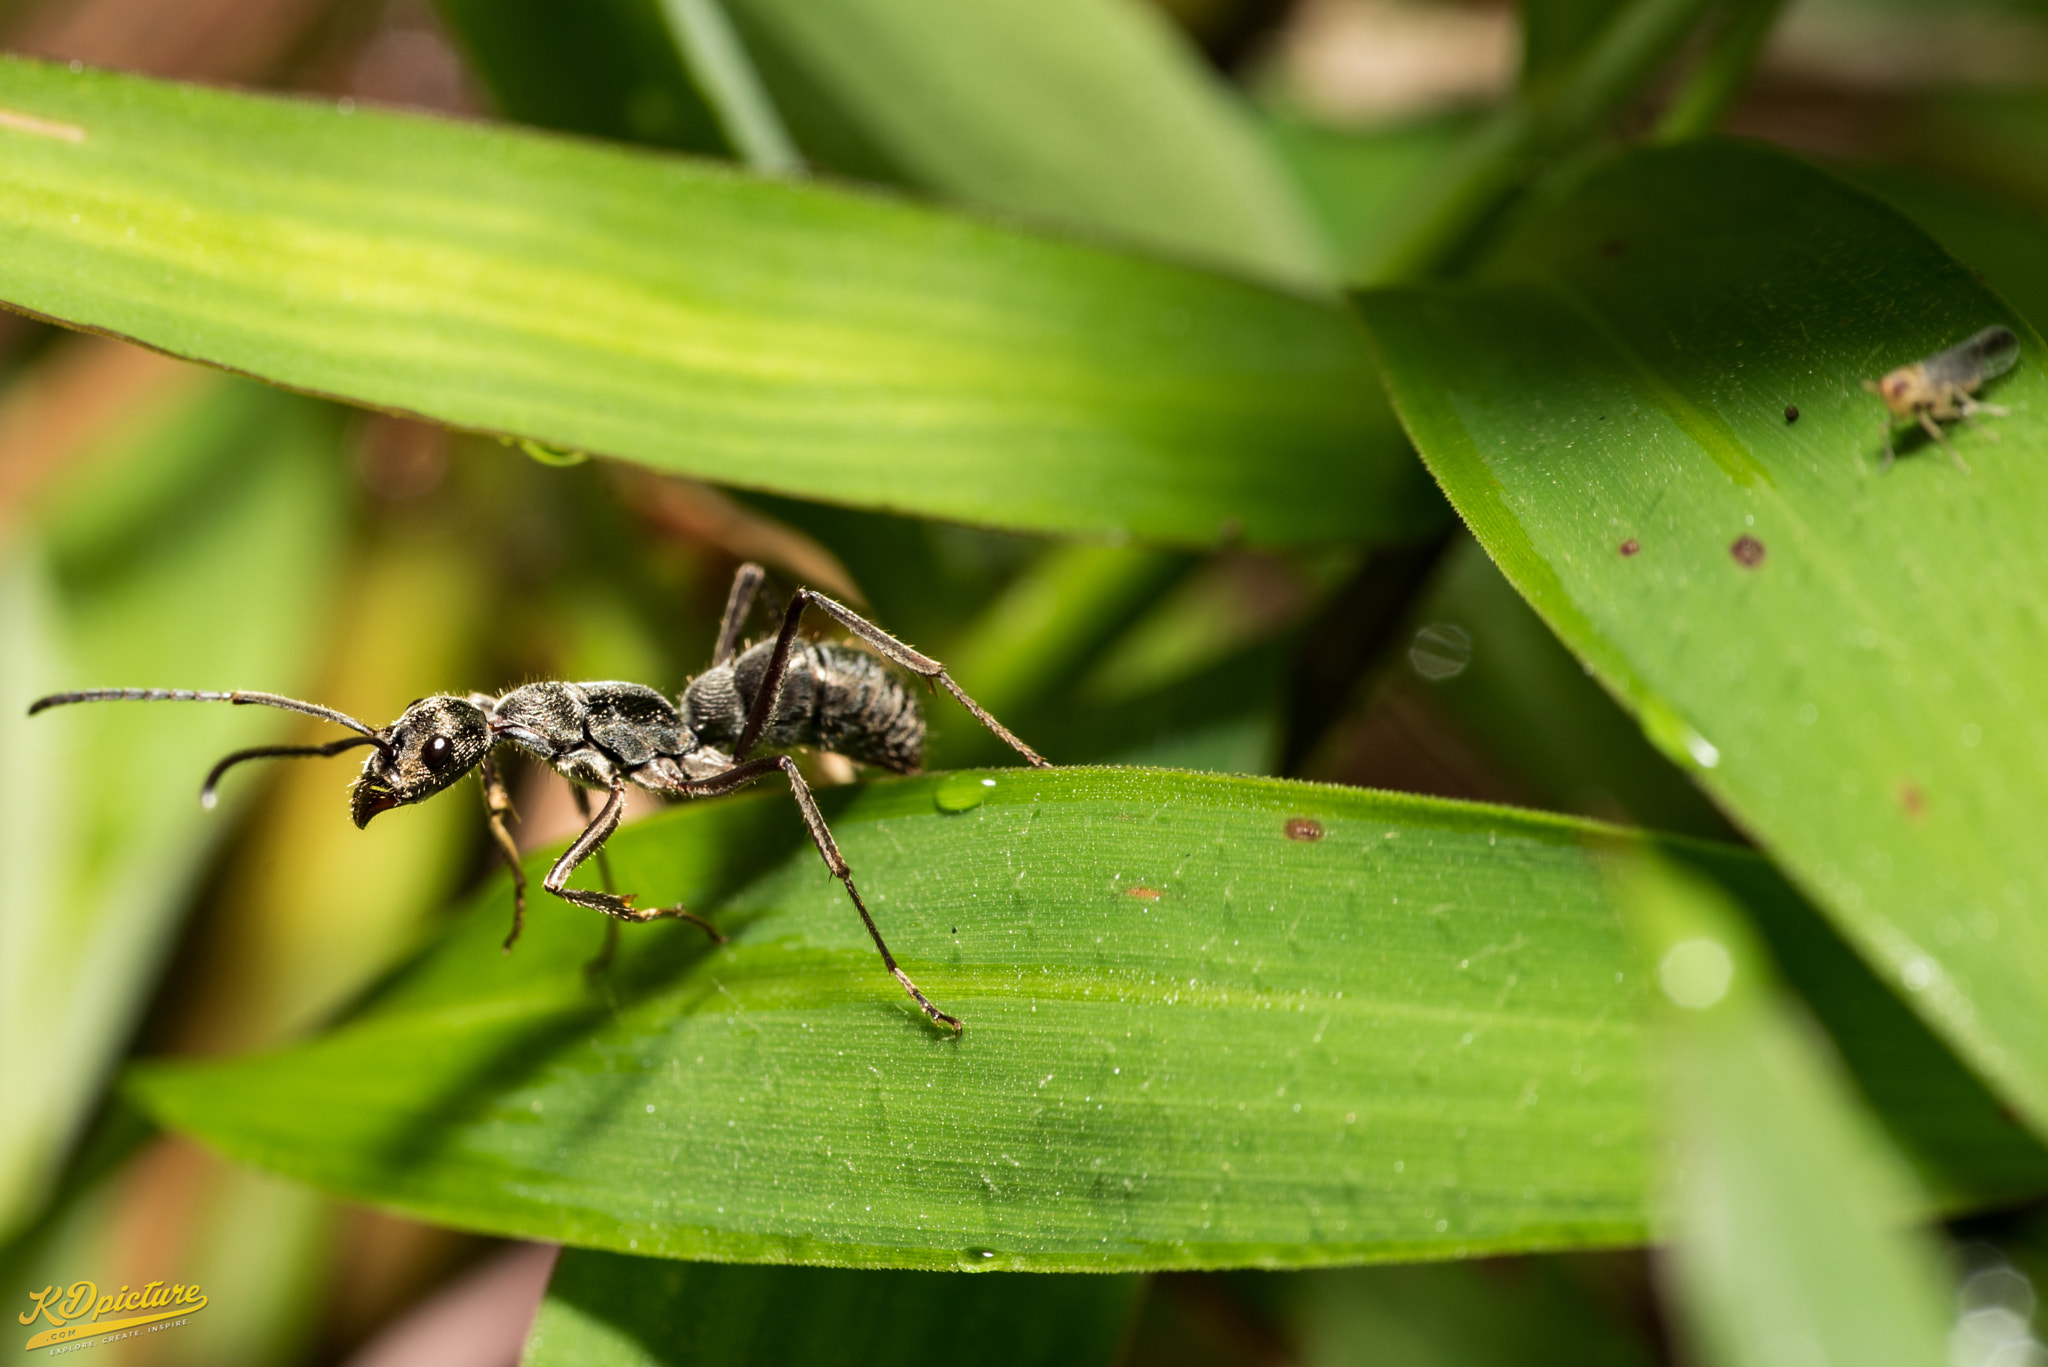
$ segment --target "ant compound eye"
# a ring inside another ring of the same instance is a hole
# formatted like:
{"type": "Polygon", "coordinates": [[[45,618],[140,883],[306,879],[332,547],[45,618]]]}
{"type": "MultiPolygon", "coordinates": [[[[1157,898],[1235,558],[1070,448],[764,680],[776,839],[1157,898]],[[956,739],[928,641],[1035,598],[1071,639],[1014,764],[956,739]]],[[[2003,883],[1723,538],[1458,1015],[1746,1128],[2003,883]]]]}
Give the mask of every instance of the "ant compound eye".
{"type": "Polygon", "coordinates": [[[437,774],[445,770],[454,757],[454,748],[450,740],[443,736],[435,736],[430,739],[422,749],[422,758],[429,771],[437,774]]]}

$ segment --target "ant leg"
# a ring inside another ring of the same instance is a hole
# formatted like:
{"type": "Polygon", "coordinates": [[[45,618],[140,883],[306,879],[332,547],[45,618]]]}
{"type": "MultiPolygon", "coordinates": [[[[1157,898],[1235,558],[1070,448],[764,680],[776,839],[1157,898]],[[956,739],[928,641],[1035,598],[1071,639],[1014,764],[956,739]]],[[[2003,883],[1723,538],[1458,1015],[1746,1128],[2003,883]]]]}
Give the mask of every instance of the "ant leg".
{"type": "MultiPolygon", "coordinates": [[[[603,945],[597,955],[583,967],[586,975],[594,977],[607,970],[616,956],[619,940],[619,920],[608,917],[605,923],[605,936],[603,945]]],[[[616,895],[616,887],[605,850],[600,846],[595,852],[603,889],[608,894],[616,895]]],[[[571,782],[570,787],[578,810],[587,827],[593,818],[587,790],[582,785],[571,782]]]]}
{"type": "Polygon", "coordinates": [[[601,873],[606,869],[600,849],[617,828],[624,814],[625,782],[614,779],[603,807],[551,868],[542,887],[563,900],[593,909],[622,921],[643,923],[658,919],[682,919],[696,924],[721,944],[727,939],[714,926],[679,906],[641,909],[632,906],[633,895],[571,889],[565,886],[577,867],[594,855],[599,856],[601,873]]]}
{"type": "Polygon", "coordinates": [[[509,954],[514,943],[522,933],[525,910],[526,880],[517,848],[506,825],[506,817],[515,815],[509,792],[493,759],[488,752],[481,762],[480,774],[487,810],[487,819],[492,838],[510,868],[514,885],[515,910],[511,929],[502,946],[503,952],[509,954]]]}
{"type": "Polygon", "coordinates": [[[1920,424],[1927,433],[1950,457],[1960,471],[1966,474],[1970,473],[1970,468],[1960,455],[1946,439],[1940,428],[1939,424],[1929,413],[1923,412],[1918,415],[1920,424]]]}
{"type": "Polygon", "coordinates": [[[765,578],[765,571],[757,564],[750,562],[741,565],[732,584],[712,659],[712,669],[728,663],[735,654],[748,612],[765,578]]]}
{"type": "Polygon", "coordinates": [[[940,684],[981,723],[1036,767],[1051,767],[1045,759],[980,706],[955,683],[939,661],[923,655],[840,604],[809,589],[799,589],[791,601],[751,713],[732,755],[741,761],[758,741],[770,719],[805,606],[815,605],[888,660],[928,681],[940,684]]]}
{"type": "Polygon", "coordinates": [[[871,936],[886,968],[932,1021],[958,1033],[965,1028],[959,1019],[938,1009],[899,967],[857,889],[848,866],[836,844],[810,790],[793,759],[787,756],[771,756],[741,764],[722,774],[683,785],[691,795],[715,796],[744,787],[778,768],[784,772],[810,834],[828,869],[842,884],[871,936]]]}

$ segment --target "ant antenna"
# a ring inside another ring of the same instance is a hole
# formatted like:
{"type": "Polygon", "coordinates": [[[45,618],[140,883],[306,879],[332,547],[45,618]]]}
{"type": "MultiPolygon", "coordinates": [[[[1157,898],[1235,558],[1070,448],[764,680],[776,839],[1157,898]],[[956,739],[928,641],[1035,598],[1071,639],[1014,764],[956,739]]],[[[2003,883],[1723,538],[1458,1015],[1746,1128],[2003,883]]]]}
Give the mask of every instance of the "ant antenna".
{"type": "Polygon", "coordinates": [[[240,690],[225,692],[158,689],[91,689],[44,696],[30,705],[28,715],[33,716],[50,707],[82,702],[123,700],[146,701],[223,701],[238,705],[263,705],[301,713],[333,722],[356,732],[388,754],[388,747],[381,733],[356,719],[331,708],[270,693],[240,690]]]}
{"type": "Polygon", "coordinates": [[[330,757],[350,749],[371,745],[384,746],[376,736],[346,737],[324,745],[254,747],[234,752],[224,757],[209,772],[200,791],[200,802],[205,809],[212,809],[216,804],[216,792],[219,781],[227,770],[243,761],[277,757],[330,757]]]}

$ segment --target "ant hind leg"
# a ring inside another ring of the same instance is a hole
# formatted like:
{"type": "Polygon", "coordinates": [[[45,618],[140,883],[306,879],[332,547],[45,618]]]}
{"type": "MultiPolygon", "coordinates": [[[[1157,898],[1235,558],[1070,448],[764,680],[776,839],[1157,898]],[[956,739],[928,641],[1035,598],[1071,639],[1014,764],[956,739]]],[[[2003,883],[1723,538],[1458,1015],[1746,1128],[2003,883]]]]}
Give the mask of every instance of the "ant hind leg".
{"type": "Polygon", "coordinates": [[[940,662],[920,653],[842,605],[810,589],[799,589],[789,604],[749,719],[731,755],[737,761],[743,761],[768,725],[805,607],[814,605],[891,662],[931,683],[942,686],[981,723],[1035,767],[1051,767],[1048,762],[960,688],[940,662]]]}
{"type": "Polygon", "coordinates": [[[739,567],[730,590],[714,652],[712,667],[716,668],[729,662],[736,652],[748,613],[765,580],[765,571],[757,564],[748,562],[739,567]]]}
{"type": "Polygon", "coordinates": [[[806,826],[829,871],[840,881],[865,926],[887,970],[931,1021],[958,1034],[965,1029],[960,1019],[939,1009],[899,966],[860,895],[847,864],[795,762],[787,755],[778,755],[744,762],[725,772],[679,786],[675,791],[694,796],[717,796],[745,786],[778,769],[785,774],[806,826]]]}

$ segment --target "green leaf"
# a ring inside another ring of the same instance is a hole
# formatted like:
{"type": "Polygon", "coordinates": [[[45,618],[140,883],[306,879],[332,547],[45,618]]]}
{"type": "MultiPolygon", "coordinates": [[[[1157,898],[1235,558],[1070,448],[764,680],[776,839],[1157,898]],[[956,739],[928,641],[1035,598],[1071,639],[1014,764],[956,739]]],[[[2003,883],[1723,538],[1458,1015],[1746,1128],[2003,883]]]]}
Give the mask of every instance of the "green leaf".
{"type": "Polygon", "coordinates": [[[717,113],[723,131],[742,161],[755,171],[770,174],[794,174],[804,170],[800,154],[720,0],[660,0],[671,34],[695,80],[717,113]]]}
{"type": "Polygon", "coordinates": [[[329,586],[340,529],[331,455],[339,430],[329,409],[252,385],[202,375],[199,384],[137,417],[80,457],[28,526],[10,536],[0,571],[0,745],[19,781],[0,786],[0,1065],[11,1091],[0,1127],[0,1232],[33,1212],[128,1041],[213,840],[228,828],[225,813],[201,811],[195,793],[207,766],[233,747],[276,738],[283,718],[215,708],[79,707],[26,716],[31,700],[65,688],[141,684],[204,688],[293,687],[309,667],[317,623],[307,612],[329,586]]]}
{"type": "Polygon", "coordinates": [[[1592,680],[1474,542],[1463,540],[1446,554],[1444,566],[1416,611],[1427,626],[1456,628],[1470,639],[1469,662],[1447,678],[1424,681],[1428,692],[1480,740],[1531,796],[1532,805],[1610,819],[1622,817],[1653,830],[1718,839],[1735,838],[1726,820],[1686,776],[1645,740],[1631,718],[1592,680]]]}
{"type": "Polygon", "coordinates": [[[1336,130],[1270,115],[1261,122],[1261,132],[1295,180],[1333,250],[1341,272],[1355,275],[1390,249],[1406,200],[1428,183],[1432,172],[1456,149],[1473,124],[1469,116],[1453,114],[1394,127],[1365,130],[1336,130]]]}
{"type": "Polygon", "coordinates": [[[1436,499],[1384,408],[1355,319],[1311,301],[1183,268],[1051,240],[848,191],[746,179],[715,167],[501,129],[217,92],[10,60],[0,64],[0,106],[57,134],[0,127],[0,219],[7,231],[0,300],[293,387],[749,486],[991,524],[1186,542],[1368,540],[1434,518],[1436,499]]]}
{"type": "Polygon", "coordinates": [[[1234,99],[1163,16],[1135,0],[958,0],[938,6],[915,0],[727,0],[727,6],[801,144],[826,163],[871,178],[903,181],[957,201],[1005,211],[1309,288],[1328,285],[1330,266],[1301,204],[1234,99]]]}
{"type": "Polygon", "coordinates": [[[1534,1257],[1506,1265],[1469,1263],[1320,1270],[1272,1281],[1303,1367],[1342,1367],[1363,1363],[1397,1363],[1404,1367],[1645,1367],[1661,1360],[1622,1324],[1587,1277],[1589,1255],[1534,1257]]]}
{"type": "Polygon", "coordinates": [[[546,128],[724,156],[735,150],[711,101],[699,87],[676,46],[657,0],[585,0],[570,10],[546,0],[435,0],[435,8],[507,117],[546,128]]]}
{"type": "MultiPolygon", "coordinates": [[[[734,939],[720,948],[680,923],[627,930],[621,962],[594,984],[581,968],[604,940],[599,918],[539,895],[515,954],[498,953],[510,908],[503,882],[487,890],[442,946],[335,1034],[280,1055],[142,1069],[134,1087],[152,1114],[241,1160],[440,1223],[673,1258],[1039,1271],[1239,1265],[1294,1266],[1635,1241],[1644,1235],[1646,1116],[1633,960],[1585,841],[1608,829],[1523,812],[1295,783],[1131,770],[992,770],[822,793],[836,836],[906,971],[967,1026],[957,1040],[934,1031],[891,981],[782,793],[685,806],[619,832],[608,846],[619,887],[709,913],[734,939]]],[[[2009,1127],[1947,1133],[1930,1160],[1968,1191],[1984,1171],[2048,1186],[2048,1162],[2009,1127]]],[[[1753,886],[1780,920],[1811,917],[1753,856],[1702,847],[1701,861],[1753,886]]],[[[1857,1022],[1876,1047],[1910,1060],[1917,1023],[1904,1012],[1857,1022]]],[[[1816,973],[1855,978],[1856,961],[1820,936],[1816,973]]]]}
{"type": "Polygon", "coordinates": [[[949,1367],[1083,1367],[1113,1363],[1142,1282],[1135,1276],[989,1274],[969,1279],[946,1273],[677,1263],[568,1249],[558,1263],[522,1359],[522,1367],[640,1367],[799,1363],[814,1367],[887,1361],[944,1363],[949,1367]]]}
{"type": "Polygon", "coordinates": [[[1797,162],[1759,148],[1708,144],[1635,154],[1612,162],[1528,225],[1482,285],[1378,292],[1361,300],[1405,423],[1473,532],[1555,631],[1827,911],[1852,944],[2037,1127],[2048,1130],[2047,877],[2033,816],[2048,800],[2048,597],[2048,554],[2033,513],[2048,502],[2048,434],[2038,416],[2048,395],[2048,347],[1965,269],[1897,215],[1797,162]],[[1924,440],[1881,474],[1880,405],[1858,383],[1952,344],[1997,321],[2022,332],[2023,360],[1990,394],[2016,411],[1992,435],[1953,427],[1948,438],[1975,468],[1966,476],[1924,440]]]}
{"type": "Polygon", "coordinates": [[[1906,213],[1960,260],[1975,269],[2031,323],[2048,317],[2048,220],[2041,208],[2027,207],[1922,173],[1896,166],[1846,166],[1838,169],[1842,175],[1906,213]]]}
{"type": "Polygon", "coordinates": [[[1906,1177],[1806,1026],[1776,989],[1767,957],[1724,890],[1666,864],[1639,857],[1622,860],[1616,874],[1657,988],[1659,1061],[1670,1140],[1668,1171],[1674,1288],[1681,1319],[1706,1363],[1732,1367],[1819,1362],[1933,1364],[1947,1360],[1945,1296],[1930,1247],[1894,1227],[1912,1204],[1906,1177]]]}
{"type": "MultiPolygon", "coordinates": [[[[1354,265],[1356,280],[1389,284],[1448,271],[1469,261],[1515,196],[1535,177],[1553,166],[1578,167],[1598,146],[1610,123],[1667,65],[1714,7],[1714,0],[1631,0],[1614,8],[1611,17],[1571,36],[1571,50],[1554,71],[1532,72],[1516,96],[1491,111],[1411,195],[1400,219],[1368,260],[1354,265]]],[[[1607,7],[1569,3],[1560,7],[1583,18],[1607,7]]]]}
{"type": "MultiPolygon", "coordinates": [[[[1020,716],[1042,707],[1183,576],[1191,563],[1185,555],[1132,548],[1081,544],[1051,547],[1006,587],[948,650],[948,668],[984,706],[999,716],[1020,716]]],[[[985,728],[950,728],[933,744],[931,761],[935,767],[958,767],[964,762],[1001,762],[985,728]]]]}
{"type": "Polygon", "coordinates": [[[1522,82],[1525,87],[1538,87],[1560,75],[1579,59],[1604,29],[1627,4],[1629,0],[1529,0],[1523,7],[1523,61],[1522,82]]]}

